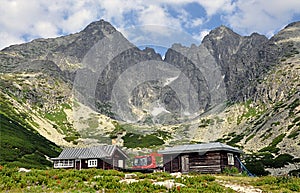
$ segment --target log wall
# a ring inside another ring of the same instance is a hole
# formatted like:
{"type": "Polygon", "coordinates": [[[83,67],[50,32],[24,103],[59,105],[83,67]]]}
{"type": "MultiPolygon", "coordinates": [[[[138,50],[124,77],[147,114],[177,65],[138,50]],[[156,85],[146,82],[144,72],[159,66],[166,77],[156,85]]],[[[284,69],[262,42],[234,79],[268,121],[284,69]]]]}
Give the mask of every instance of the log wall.
{"type": "MultiPolygon", "coordinates": [[[[237,159],[234,157],[234,164],[233,166],[229,166],[228,164],[228,160],[227,153],[229,152],[224,151],[220,151],[218,152],[207,152],[203,154],[196,152],[192,153],[172,154],[174,155],[169,154],[165,154],[163,155],[164,165],[165,171],[170,172],[182,172],[181,157],[187,155],[188,155],[189,164],[188,165],[189,168],[189,172],[210,173],[221,173],[224,169],[226,167],[237,167],[241,172],[241,168],[239,163],[237,159]]],[[[233,153],[233,156],[237,156],[240,157],[238,153],[233,153]]]]}
{"type": "Polygon", "coordinates": [[[219,173],[221,172],[220,161],[220,153],[218,152],[208,152],[204,154],[194,153],[190,153],[189,156],[189,167],[190,171],[204,173],[219,173]]]}

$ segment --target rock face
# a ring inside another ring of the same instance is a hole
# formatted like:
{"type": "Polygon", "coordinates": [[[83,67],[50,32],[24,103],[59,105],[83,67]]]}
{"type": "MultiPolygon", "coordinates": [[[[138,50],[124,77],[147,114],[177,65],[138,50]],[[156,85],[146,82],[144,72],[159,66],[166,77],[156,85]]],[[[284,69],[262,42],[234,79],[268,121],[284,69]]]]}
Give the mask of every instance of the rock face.
{"type": "MultiPolygon", "coordinates": [[[[255,33],[250,36],[243,37],[235,33],[231,30],[223,26],[211,31],[204,39],[200,46],[184,47],[176,44],[172,49],[189,58],[195,64],[197,69],[205,76],[203,80],[208,87],[208,92],[201,88],[201,90],[208,94],[210,99],[208,102],[209,106],[213,106],[226,100],[239,102],[252,98],[254,86],[253,81],[270,69],[271,66],[276,64],[279,54],[277,50],[278,47],[272,43],[264,36],[255,33]]],[[[166,57],[167,61],[172,62],[178,61],[178,59],[173,57],[173,60],[169,58],[167,53],[166,57]]],[[[181,63],[183,67],[188,65],[181,63]]]]}
{"type": "MultiPolygon", "coordinates": [[[[43,71],[49,74],[61,77],[72,85],[76,90],[83,103],[101,112],[97,105],[112,105],[111,114],[115,118],[127,121],[142,122],[148,117],[159,119],[159,116],[169,116],[178,119],[186,115],[197,115],[215,107],[227,101],[240,102],[250,99],[257,98],[255,81],[272,67],[278,63],[278,58],[290,52],[292,48],[285,44],[275,44],[279,41],[283,42],[286,35],[282,32],[269,40],[264,36],[255,33],[250,36],[243,37],[224,26],[212,30],[204,39],[201,45],[197,46],[185,47],[179,44],[175,44],[168,50],[164,59],[152,49],[140,50],[125,39],[115,28],[105,21],[101,20],[90,24],[81,32],[53,39],[38,39],[26,44],[11,46],[3,50],[1,54],[1,71],[6,72],[43,71]],[[158,78],[146,69],[151,63],[157,71],[165,72],[158,78]],[[165,63],[160,68],[159,63],[165,63]],[[134,68],[136,73],[129,70],[134,68]],[[166,75],[167,71],[174,72],[166,75]]],[[[289,29],[288,37],[299,37],[289,29]]],[[[295,28],[298,24],[291,24],[287,29],[295,28]]]]}

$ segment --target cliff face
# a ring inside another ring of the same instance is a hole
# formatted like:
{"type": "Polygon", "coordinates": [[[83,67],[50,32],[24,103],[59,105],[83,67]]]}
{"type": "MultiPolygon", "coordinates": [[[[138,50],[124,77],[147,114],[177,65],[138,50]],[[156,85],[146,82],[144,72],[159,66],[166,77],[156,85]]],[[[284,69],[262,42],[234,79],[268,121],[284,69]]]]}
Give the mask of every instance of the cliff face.
{"type": "MultiPolygon", "coordinates": [[[[224,26],[214,29],[205,37],[200,45],[183,46],[175,43],[167,52],[164,59],[151,48],[141,50],[131,43],[109,23],[102,20],[90,24],[81,32],[61,37],[49,39],[38,39],[28,43],[11,46],[0,51],[0,73],[1,101],[8,104],[14,110],[15,117],[26,114],[25,120],[42,135],[60,145],[68,146],[78,144],[101,143],[110,143],[111,135],[123,140],[126,133],[135,129],[140,134],[152,132],[156,130],[167,132],[169,137],[157,136],[164,139],[164,144],[175,144],[193,140],[199,142],[220,140],[233,145],[243,146],[246,151],[258,151],[262,146],[267,146],[280,135],[285,135],[276,147],[295,156],[299,156],[299,143],[292,143],[299,138],[299,79],[300,59],[299,55],[300,45],[300,22],[292,23],[270,39],[256,33],[249,36],[241,36],[224,26]],[[131,124],[122,127],[124,121],[131,124]]],[[[1,114],[7,115],[6,109],[1,109],[1,114]]]]}
{"type": "MultiPolygon", "coordinates": [[[[244,101],[251,98],[255,91],[253,90],[255,86],[253,82],[278,62],[278,58],[282,55],[282,49],[284,49],[270,41],[264,36],[255,33],[250,36],[243,37],[235,33],[231,30],[223,26],[211,31],[203,40],[202,44],[199,46],[185,47],[178,45],[173,46],[171,49],[181,53],[193,61],[193,62],[205,77],[205,81],[209,88],[210,97],[212,97],[211,106],[213,106],[217,103],[223,102],[226,100],[238,102],[244,101]]],[[[174,63],[177,59],[177,58],[173,60],[169,58],[167,53],[167,61],[174,63]]],[[[185,64],[181,63],[183,66],[187,66],[185,64]]]]}

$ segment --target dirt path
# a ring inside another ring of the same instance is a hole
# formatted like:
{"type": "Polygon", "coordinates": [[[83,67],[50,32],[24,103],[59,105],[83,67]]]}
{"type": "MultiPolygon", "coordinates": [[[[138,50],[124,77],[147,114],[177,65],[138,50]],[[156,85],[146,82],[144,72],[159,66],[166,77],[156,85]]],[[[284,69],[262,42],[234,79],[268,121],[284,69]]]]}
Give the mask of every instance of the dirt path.
{"type": "Polygon", "coordinates": [[[232,189],[235,191],[239,192],[240,193],[260,193],[264,192],[262,190],[249,185],[243,185],[237,184],[222,180],[217,179],[216,182],[220,183],[219,184],[232,189]]]}

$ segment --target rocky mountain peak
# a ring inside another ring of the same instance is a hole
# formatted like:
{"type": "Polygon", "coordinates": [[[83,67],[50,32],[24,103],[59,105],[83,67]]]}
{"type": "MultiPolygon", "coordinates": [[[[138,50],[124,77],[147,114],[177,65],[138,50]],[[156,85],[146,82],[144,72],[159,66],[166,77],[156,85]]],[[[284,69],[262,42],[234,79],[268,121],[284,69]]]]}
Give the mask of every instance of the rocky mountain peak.
{"type": "Polygon", "coordinates": [[[110,23],[105,21],[106,20],[100,19],[102,20],[92,22],[92,23],[87,26],[83,31],[85,33],[90,33],[91,35],[95,35],[99,31],[103,32],[105,34],[110,34],[114,32],[116,32],[116,30],[110,23]]]}
{"type": "Polygon", "coordinates": [[[155,58],[157,60],[162,60],[162,58],[160,54],[156,53],[154,49],[152,48],[147,47],[143,50],[142,51],[144,52],[149,56],[152,58],[155,58]]]}
{"type": "Polygon", "coordinates": [[[239,39],[241,36],[238,34],[234,32],[229,28],[225,26],[221,25],[223,26],[218,27],[213,30],[206,36],[204,38],[202,42],[204,43],[208,41],[213,41],[232,39],[239,39]]]}
{"type": "Polygon", "coordinates": [[[300,28],[300,21],[296,21],[298,22],[293,22],[287,25],[284,29],[289,29],[287,28],[295,27],[300,28]]]}
{"type": "Polygon", "coordinates": [[[295,45],[296,44],[300,44],[300,20],[299,22],[295,22],[288,25],[283,29],[276,34],[276,35],[271,38],[271,41],[273,41],[277,43],[284,43],[293,41],[295,45]]]}

